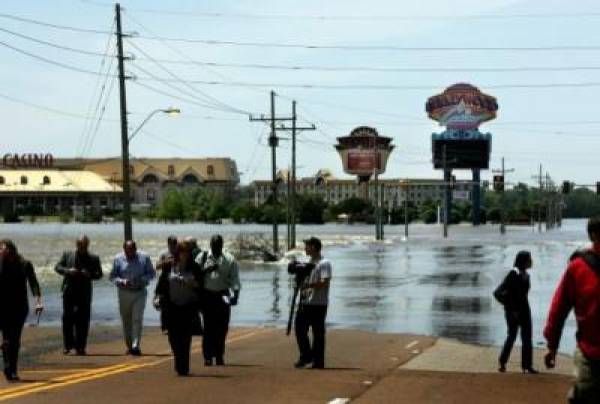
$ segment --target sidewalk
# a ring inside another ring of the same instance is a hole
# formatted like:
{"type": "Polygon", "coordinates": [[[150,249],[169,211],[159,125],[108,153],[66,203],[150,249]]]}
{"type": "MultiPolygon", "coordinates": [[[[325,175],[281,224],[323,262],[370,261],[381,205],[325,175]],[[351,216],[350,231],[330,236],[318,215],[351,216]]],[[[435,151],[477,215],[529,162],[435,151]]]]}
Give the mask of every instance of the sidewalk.
{"type": "MultiPolygon", "coordinates": [[[[142,346],[145,356],[134,358],[123,355],[124,347],[115,330],[103,330],[102,337],[88,348],[87,357],[63,356],[60,349],[28,359],[21,373],[24,383],[9,385],[0,381],[0,401],[27,403],[170,403],[214,402],[225,403],[343,403],[351,401],[365,403],[562,403],[571,382],[569,358],[560,358],[559,369],[551,374],[535,376],[515,373],[499,374],[495,371],[497,348],[477,347],[429,337],[394,334],[379,334],[350,330],[332,330],[327,334],[327,370],[298,370],[291,367],[297,356],[294,337],[286,337],[283,330],[270,328],[236,328],[230,332],[226,357],[227,367],[203,367],[199,349],[200,339],[195,339],[192,360],[192,376],[185,378],[175,376],[166,338],[156,329],[147,329],[142,346]]],[[[27,329],[24,343],[25,355],[34,342],[54,340],[59,334],[56,329],[27,329]]],[[[514,352],[509,370],[518,370],[518,352],[514,352]]],[[[540,364],[540,353],[536,353],[536,364],[540,364]]]]}

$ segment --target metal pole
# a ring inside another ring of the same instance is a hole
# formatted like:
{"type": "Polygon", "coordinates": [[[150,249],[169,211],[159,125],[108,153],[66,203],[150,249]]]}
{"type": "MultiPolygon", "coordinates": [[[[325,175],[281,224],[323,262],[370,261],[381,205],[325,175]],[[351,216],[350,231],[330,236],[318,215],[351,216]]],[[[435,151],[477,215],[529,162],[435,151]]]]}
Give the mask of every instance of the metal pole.
{"type": "Polygon", "coordinates": [[[445,193],[444,198],[444,204],[443,227],[443,234],[444,238],[448,238],[448,226],[450,213],[449,210],[451,206],[451,191],[449,183],[451,180],[451,170],[447,170],[447,157],[446,144],[443,147],[443,160],[444,182],[445,193]]]}
{"type": "Polygon", "coordinates": [[[542,232],[541,211],[541,206],[543,199],[543,183],[542,170],[542,166],[540,163],[539,172],[539,189],[540,195],[539,193],[538,210],[538,232],[542,232]]]}
{"type": "Polygon", "coordinates": [[[405,236],[408,240],[409,233],[408,222],[409,224],[408,205],[408,201],[409,189],[408,184],[405,188],[404,210],[405,228],[405,236]]]}
{"type": "Polygon", "coordinates": [[[129,143],[128,134],[127,113],[126,92],[122,35],[120,4],[116,3],[115,7],[116,19],[116,28],[119,75],[120,103],[121,138],[122,150],[123,210],[124,232],[124,241],[133,239],[132,227],[131,206],[130,174],[129,161],[129,143]]]}
{"type": "MultiPolygon", "coordinates": [[[[505,225],[505,219],[504,214],[505,216],[504,205],[504,191],[503,189],[501,194],[500,213],[500,230],[501,234],[505,234],[506,230],[505,225]]],[[[505,161],[503,156],[502,159],[501,174],[504,180],[505,176],[505,161]]]]}
{"type": "Polygon", "coordinates": [[[290,197],[291,191],[290,176],[289,169],[286,175],[286,186],[287,190],[286,205],[286,221],[287,239],[286,237],[287,249],[290,250],[291,248],[291,215],[292,213],[291,208],[290,197]]]}
{"type": "Polygon", "coordinates": [[[271,109],[271,133],[269,139],[269,144],[271,148],[272,166],[272,198],[273,208],[272,217],[273,225],[272,223],[273,243],[273,252],[276,256],[279,252],[278,233],[278,225],[277,202],[278,200],[277,195],[278,191],[277,186],[277,182],[276,149],[278,142],[276,134],[275,119],[275,91],[270,91],[271,109]]]}
{"type": "Polygon", "coordinates": [[[291,243],[290,248],[292,249],[296,247],[296,123],[297,119],[296,108],[296,103],[295,99],[292,103],[292,175],[291,179],[292,183],[291,190],[291,243]]]}

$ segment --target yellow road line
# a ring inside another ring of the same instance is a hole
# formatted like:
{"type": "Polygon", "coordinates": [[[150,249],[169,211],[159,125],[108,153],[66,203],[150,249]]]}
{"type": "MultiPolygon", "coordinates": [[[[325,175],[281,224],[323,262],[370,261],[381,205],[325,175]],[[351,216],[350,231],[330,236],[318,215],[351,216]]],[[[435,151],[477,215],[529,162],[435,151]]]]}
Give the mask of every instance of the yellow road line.
{"type": "MultiPolygon", "coordinates": [[[[153,366],[173,359],[172,357],[159,359],[154,361],[141,363],[124,363],[107,367],[94,369],[53,379],[46,381],[19,387],[0,390],[0,401],[3,401],[24,396],[30,394],[50,390],[97,379],[146,367],[153,366]]],[[[253,331],[246,333],[241,333],[228,339],[226,343],[230,343],[245,339],[266,332],[267,330],[253,331]]],[[[195,349],[194,353],[200,352],[195,349]]]]}

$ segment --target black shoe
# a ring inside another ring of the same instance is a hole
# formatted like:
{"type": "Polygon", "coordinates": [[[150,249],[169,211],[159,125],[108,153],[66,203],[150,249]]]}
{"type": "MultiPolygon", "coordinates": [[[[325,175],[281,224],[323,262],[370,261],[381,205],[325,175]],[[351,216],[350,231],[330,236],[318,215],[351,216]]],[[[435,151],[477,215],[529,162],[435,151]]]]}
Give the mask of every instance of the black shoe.
{"type": "Polygon", "coordinates": [[[12,371],[6,368],[4,370],[4,374],[7,381],[10,382],[16,382],[20,380],[20,379],[16,372],[12,372],[12,371]]]}
{"type": "Polygon", "coordinates": [[[220,358],[216,358],[216,365],[219,366],[223,366],[225,365],[224,360],[222,357],[218,357],[220,358]]]}
{"type": "Polygon", "coordinates": [[[294,365],[294,367],[299,369],[304,368],[312,363],[312,361],[308,361],[301,359],[299,359],[294,365]]]}
{"type": "Polygon", "coordinates": [[[129,350],[129,354],[133,356],[141,356],[142,354],[142,353],[139,347],[134,347],[136,348],[132,348],[129,350]]]}
{"type": "Polygon", "coordinates": [[[527,368],[525,368],[523,369],[523,373],[528,374],[539,374],[539,371],[531,367],[527,368]]]}
{"type": "Polygon", "coordinates": [[[212,359],[205,359],[204,364],[206,366],[212,366],[213,364],[213,363],[212,359]]]}
{"type": "Polygon", "coordinates": [[[312,367],[310,368],[315,369],[324,369],[324,364],[321,364],[313,363],[312,367]]]}
{"type": "Polygon", "coordinates": [[[79,356],[85,356],[87,355],[85,350],[83,349],[79,349],[76,351],[76,355],[79,356]]]}
{"type": "Polygon", "coordinates": [[[70,348],[66,348],[63,350],[63,354],[65,355],[69,355],[71,353],[71,349],[70,348]]]}
{"type": "Polygon", "coordinates": [[[505,373],[506,371],[506,366],[503,364],[499,364],[498,371],[502,373],[505,373]]]}

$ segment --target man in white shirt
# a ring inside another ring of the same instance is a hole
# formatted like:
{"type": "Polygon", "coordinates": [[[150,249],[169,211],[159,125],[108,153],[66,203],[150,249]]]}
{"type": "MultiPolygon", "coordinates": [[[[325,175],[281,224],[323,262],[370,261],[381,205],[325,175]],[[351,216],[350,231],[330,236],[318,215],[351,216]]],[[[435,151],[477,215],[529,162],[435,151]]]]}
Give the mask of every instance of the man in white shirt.
{"type": "Polygon", "coordinates": [[[312,363],[312,369],[324,369],[325,339],[325,322],[328,305],[330,281],[332,276],[332,267],[330,261],[322,257],[321,253],[322,243],[318,238],[312,237],[304,241],[306,254],[310,257],[310,263],[314,264],[314,268],[301,286],[300,304],[295,321],[295,332],[301,358],[295,363],[295,368],[303,368],[312,363]],[[312,328],[313,342],[311,347],[308,335],[309,328],[312,328]]]}

